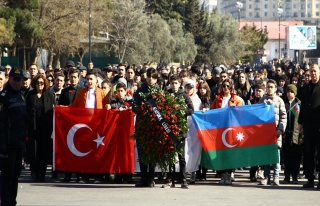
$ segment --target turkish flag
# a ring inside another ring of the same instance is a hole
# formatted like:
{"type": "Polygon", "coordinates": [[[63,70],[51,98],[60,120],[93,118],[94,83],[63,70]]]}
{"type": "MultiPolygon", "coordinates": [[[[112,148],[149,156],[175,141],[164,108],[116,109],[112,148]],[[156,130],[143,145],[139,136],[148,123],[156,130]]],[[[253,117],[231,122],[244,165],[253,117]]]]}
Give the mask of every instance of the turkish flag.
{"type": "Polygon", "coordinates": [[[132,137],[134,130],[134,113],[130,110],[120,111],[101,109],[71,108],[72,107],[55,107],[54,110],[54,166],[54,170],[75,172],[96,173],[134,173],[134,140],[132,137]]]}

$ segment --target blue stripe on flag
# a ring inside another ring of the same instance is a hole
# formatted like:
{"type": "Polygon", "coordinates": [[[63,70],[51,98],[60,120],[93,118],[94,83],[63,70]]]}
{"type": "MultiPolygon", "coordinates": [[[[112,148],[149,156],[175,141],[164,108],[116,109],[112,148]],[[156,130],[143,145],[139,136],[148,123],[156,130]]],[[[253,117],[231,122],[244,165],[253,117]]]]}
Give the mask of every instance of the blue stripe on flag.
{"type": "Polygon", "coordinates": [[[247,105],[236,107],[230,107],[217,109],[209,110],[205,112],[199,111],[195,112],[192,116],[194,122],[196,126],[197,130],[206,130],[210,129],[223,128],[237,126],[244,126],[249,125],[270,123],[275,122],[274,106],[263,103],[261,104],[247,105]]]}

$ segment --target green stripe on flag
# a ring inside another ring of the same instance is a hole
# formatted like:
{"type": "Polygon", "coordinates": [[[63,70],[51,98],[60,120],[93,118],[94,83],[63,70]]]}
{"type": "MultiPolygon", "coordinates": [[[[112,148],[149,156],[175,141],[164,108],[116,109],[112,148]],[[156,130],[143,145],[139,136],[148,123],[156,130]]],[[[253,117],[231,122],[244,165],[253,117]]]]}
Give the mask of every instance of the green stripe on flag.
{"type": "Polygon", "coordinates": [[[299,118],[299,114],[293,109],[292,108],[292,112],[296,118],[299,118]]]}
{"type": "Polygon", "coordinates": [[[240,148],[235,148],[224,150],[202,151],[201,162],[201,166],[202,166],[208,169],[218,170],[231,169],[242,167],[253,166],[265,165],[278,163],[279,159],[278,154],[278,148],[277,144],[272,144],[270,145],[256,146],[252,147],[240,148]]]}

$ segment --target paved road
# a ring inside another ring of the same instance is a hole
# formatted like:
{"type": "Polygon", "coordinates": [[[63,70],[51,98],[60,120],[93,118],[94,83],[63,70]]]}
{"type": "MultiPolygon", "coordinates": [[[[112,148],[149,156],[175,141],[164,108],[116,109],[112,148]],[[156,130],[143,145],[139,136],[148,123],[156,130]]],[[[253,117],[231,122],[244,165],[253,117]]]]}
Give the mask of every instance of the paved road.
{"type": "MultiPolygon", "coordinates": [[[[161,182],[157,180],[155,188],[135,188],[133,184],[93,184],[61,183],[63,175],[59,175],[59,180],[53,180],[48,176],[45,183],[31,183],[28,171],[24,170],[19,185],[18,200],[18,205],[25,206],[34,206],[38,205],[45,206],[67,205],[82,206],[98,206],[103,205],[122,206],[137,205],[142,206],[146,205],[163,206],[168,206],[172,205],[177,206],[197,205],[202,206],[211,205],[266,205],[270,206],[279,205],[320,205],[320,190],[314,189],[302,189],[302,185],[306,180],[300,179],[299,185],[264,186],[260,186],[256,183],[249,182],[249,170],[240,170],[236,171],[236,181],[232,186],[218,185],[218,179],[213,177],[213,173],[209,173],[206,181],[200,181],[195,185],[190,185],[190,189],[180,189],[177,184],[177,188],[169,188],[165,189],[161,188],[161,182]]],[[[137,176],[133,179],[137,182],[137,176]]],[[[283,174],[281,174],[281,181],[283,178],[283,174]]]]}

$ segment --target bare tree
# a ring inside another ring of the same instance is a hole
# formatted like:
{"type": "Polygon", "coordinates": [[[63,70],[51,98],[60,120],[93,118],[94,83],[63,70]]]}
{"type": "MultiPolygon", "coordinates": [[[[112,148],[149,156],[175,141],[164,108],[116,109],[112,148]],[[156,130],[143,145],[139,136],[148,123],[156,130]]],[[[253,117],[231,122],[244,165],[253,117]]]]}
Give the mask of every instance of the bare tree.
{"type": "Polygon", "coordinates": [[[148,18],[144,11],[145,5],[145,1],[143,0],[127,1],[129,0],[113,0],[114,6],[112,10],[112,14],[113,18],[106,21],[110,32],[110,42],[112,47],[118,55],[119,61],[122,62],[124,61],[127,54],[131,53],[139,52],[136,46],[139,44],[148,44],[146,37],[147,22],[148,18]]]}

